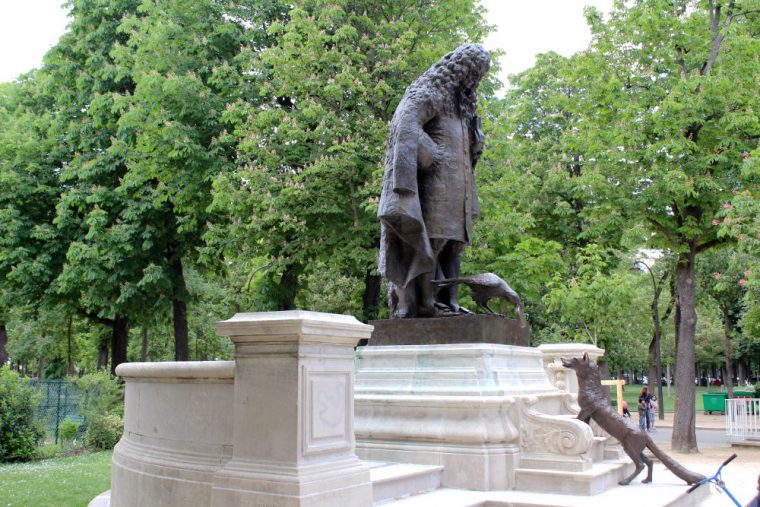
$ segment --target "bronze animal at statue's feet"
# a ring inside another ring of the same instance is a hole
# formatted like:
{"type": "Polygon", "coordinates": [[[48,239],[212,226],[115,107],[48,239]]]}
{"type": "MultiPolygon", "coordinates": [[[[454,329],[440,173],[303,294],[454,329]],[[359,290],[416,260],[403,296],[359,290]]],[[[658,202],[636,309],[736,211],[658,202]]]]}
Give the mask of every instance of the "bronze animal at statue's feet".
{"type": "Polygon", "coordinates": [[[706,477],[685,468],[656,446],[648,434],[640,429],[637,425],[628,418],[623,417],[612,409],[606,396],[602,385],[598,365],[593,361],[589,360],[588,355],[584,354],[583,358],[562,359],[563,366],[575,370],[578,380],[579,389],[578,396],[578,403],[581,408],[577,418],[587,423],[592,419],[604,430],[619,441],[628,455],[633,461],[636,468],[632,474],[618,483],[627,486],[646,466],[648,470],[647,477],[641,482],[649,484],[652,480],[653,466],[651,461],[643,452],[645,448],[649,449],[671,472],[689,484],[695,484],[706,477]]]}
{"type": "Polygon", "coordinates": [[[474,275],[449,278],[431,281],[437,288],[444,288],[453,286],[459,284],[466,284],[471,290],[471,297],[476,304],[489,314],[496,314],[487,304],[490,299],[500,299],[508,301],[514,305],[517,316],[524,325],[525,320],[522,311],[522,305],[520,296],[502,279],[494,273],[482,273],[474,275]]]}

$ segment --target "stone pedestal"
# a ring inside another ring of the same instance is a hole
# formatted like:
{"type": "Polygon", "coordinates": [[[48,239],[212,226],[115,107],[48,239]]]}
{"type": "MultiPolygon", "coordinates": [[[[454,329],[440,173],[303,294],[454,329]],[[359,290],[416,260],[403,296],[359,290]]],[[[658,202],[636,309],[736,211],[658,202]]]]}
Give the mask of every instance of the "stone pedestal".
{"type": "Polygon", "coordinates": [[[474,314],[448,317],[396,319],[369,321],[375,327],[368,346],[407,345],[429,345],[491,343],[505,345],[530,346],[528,326],[522,327],[518,320],[498,315],[474,314]]]}
{"type": "Polygon", "coordinates": [[[567,409],[572,395],[559,391],[550,383],[543,366],[543,355],[538,349],[492,344],[464,344],[460,345],[436,345],[361,347],[357,352],[356,419],[357,451],[362,459],[443,466],[443,486],[485,491],[515,489],[521,466],[582,473],[593,465],[587,453],[595,442],[589,426],[574,418],[567,409]]]}
{"type": "Polygon", "coordinates": [[[217,334],[231,337],[235,345],[235,366],[232,458],[215,474],[211,502],[215,506],[243,505],[312,506],[359,506],[372,504],[372,492],[368,468],[354,454],[353,411],[354,347],[360,339],[369,337],[373,327],[359,323],[354,317],[301,311],[262,313],[243,313],[217,324],[217,334]]]}

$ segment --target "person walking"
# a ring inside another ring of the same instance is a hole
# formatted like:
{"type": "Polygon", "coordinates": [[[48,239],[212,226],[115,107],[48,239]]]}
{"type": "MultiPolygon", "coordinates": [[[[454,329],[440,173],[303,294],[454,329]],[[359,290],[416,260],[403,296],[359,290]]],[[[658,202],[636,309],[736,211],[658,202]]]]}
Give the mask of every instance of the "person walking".
{"type": "Polygon", "coordinates": [[[648,406],[649,431],[655,431],[655,418],[657,411],[658,407],[658,403],[656,395],[652,395],[650,400],[648,406]]]}
{"type": "Polygon", "coordinates": [[[642,431],[646,431],[648,428],[648,401],[649,403],[648,394],[648,387],[643,387],[640,393],[638,400],[638,404],[639,426],[642,431]]]}

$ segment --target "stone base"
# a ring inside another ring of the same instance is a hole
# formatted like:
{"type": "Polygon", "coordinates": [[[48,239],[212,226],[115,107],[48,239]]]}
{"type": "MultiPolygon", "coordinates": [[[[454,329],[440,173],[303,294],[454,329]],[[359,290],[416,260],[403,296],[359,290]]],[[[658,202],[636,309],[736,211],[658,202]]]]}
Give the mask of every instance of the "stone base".
{"type": "Polygon", "coordinates": [[[553,470],[529,469],[516,469],[516,490],[532,492],[587,496],[596,495],[613,488],[618,487],[618,482],[632,473],[635,467],[630,460],[622,460],[618,461],[608,461],[596,464],[588,470],[581,472],[569,472],[553,470]]]}
{"type": "Polygon", "coordinates": [[[216,471],[232,456],[232,423],[229,415],[233,410],[233,385],[234,363],[226,361],[214,362],[126,363],[119,365],[116,372],[126,380],[124,434],[114,450],[112,461],[111,504],[116,507],[209,505],[211,485],[216,471]]]}
{"type": "Polygon", "coordinates": [[[461,488],[480,491],[510,490],[515,488],[514,475],[513,471],[517,468],[519,459],[519,449],[516,445],[502,444],[481,445],[453,444],[449,445],[419,442],[367,441],[358,441],[356,449],[357,455],[363,459],[373,461],[391,460],[398,462],[442,466],[442,484],[448,488],[461,488]]]}
{"type": "Polygon", "coordinates": [[[592,465],[591,453],[597,443],[589,426],[571,415],[571,395],[557,390],[549,381],[543,366],[543,353],[533,348],[481,343],[477,344],[364,347],[358,348],[355,393],[355,426],[357,454],[364,459],[443,466],[443,487],[485,491],[510,490],[517,486],[515,472],[519,468],[585,473],[592,465]]]}
{"type": "Polygon", "coordinates": [[[500,316],[479,314],[480,315],[465,315],[446,317],[397,319],[369,321],[375,327],[368,345],[373,346],[400,345],[429,345],[477,343],[489,343],[505,345],[529,346],[529,338],[528,327],[521,327],[518,320],[500,316]]]}
{"type": "Polygon", "coordinates": [[[360,462],[355,456],[341,462],[331,463],[316,463],[312,465],[287,467],[279,466],[267,463],[262,464],[231,461],[216,474],[211,494],[211,506],[216,507],[239,505],[247,506],[310,507],[342,506],[367,506],[372,504],[372,488],[368,466],[360,462]]]}

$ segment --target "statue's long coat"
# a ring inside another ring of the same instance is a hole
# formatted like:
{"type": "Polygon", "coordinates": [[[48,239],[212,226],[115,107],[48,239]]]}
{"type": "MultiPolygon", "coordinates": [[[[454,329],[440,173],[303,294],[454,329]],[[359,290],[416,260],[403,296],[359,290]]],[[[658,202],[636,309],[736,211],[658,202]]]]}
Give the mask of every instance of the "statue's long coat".
{"type": "Polygon", "coordinates": [[[430,242],[433,237],[470,243],[473,219],[480,213],[473,169],[474,162],[482,149],[482,135],[477,128],[477,119],[465,120],[455,111],[446,111],[443,104],[433,103],[425,93],[412,93],[408,90],[395,112],[391,125],[391,133],[386,158],[383,185],[378,214],[381,224],[380,272],[397,286],[404,287],[418,275],[435,272],[435,261],[430,242]]]}

